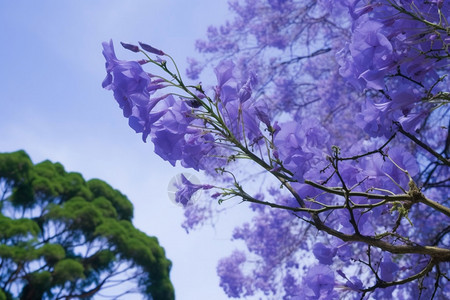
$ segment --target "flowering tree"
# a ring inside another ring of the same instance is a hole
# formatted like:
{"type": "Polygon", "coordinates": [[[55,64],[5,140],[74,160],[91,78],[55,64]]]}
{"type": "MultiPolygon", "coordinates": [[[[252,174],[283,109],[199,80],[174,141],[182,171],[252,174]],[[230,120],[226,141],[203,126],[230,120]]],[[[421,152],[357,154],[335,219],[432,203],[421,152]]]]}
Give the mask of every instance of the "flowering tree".
{"type": "Polygon", "coordinates": [[[237,251],[220,261],[217,268],[223,288],[230,298],[261,294],[278,299],[365,299],[372,298],[425,299],[450,297],[449,271],[450,263],[450,191],[449,85],[450,3],[439,0],[387,0],[371,1],[349,0],[246,0],[229,2],[235,18],[223,26],[209,28],[207,39],[197,42],[197,49],[205,55],[202,63],[191,58],[187,76],[196,81],[204,69],[213,66],[218,82],[210,87],[185,82],[172,58],[164,52],[141,42],[139,46],[122,43],[125,48],[145,55],[141,61],[123,61],[116,58],[112,42],[103,43],[107,74],[102,86],[112,91],[130,125],[145,141],[150,138],[158,155],[173,165],[179,162],[183,167],[201,171],[211,178],[211,184],[197,185],[184,178],[176,199],[185,206],[185,228],[189,230],[203,223],[214,214],[210,198],[221,202],[236,198],[249,204],[255,215],[251,221],[235,229],[233,239],[245,241],[248,251],[237,251]],[[189,198],[200,189],[207,190],[210,197],[191,205],[189,198]],[[150,64],[151,74],[142,69],[144,64],[150,64]]]}

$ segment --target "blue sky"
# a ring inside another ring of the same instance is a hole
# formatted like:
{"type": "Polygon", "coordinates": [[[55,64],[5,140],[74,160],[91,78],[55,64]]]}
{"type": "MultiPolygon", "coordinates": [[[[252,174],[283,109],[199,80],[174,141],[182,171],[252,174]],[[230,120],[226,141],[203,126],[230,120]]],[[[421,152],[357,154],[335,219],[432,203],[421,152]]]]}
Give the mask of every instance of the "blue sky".
{"type": "Polygon", "coordinates": [[[229,241],[230,229],[240,214],[240,208],[233,209],[223,220],[224,226],[209,228],[187,235],[181,227],[182,209],[172,204],[167,196],[167,186],[170,180],[183,170],[172,167],[154,154],[152,145],[142,143],[141,138],[129,128],[110,92],[101,88],[101,83],[105,75],[104,59],[101,53],[101,42],[112,38],[116,43],[116,51],[119,57],[129,57],[133,54],[117,47],[119,41],[132,42],[143,41],[170,53],[184,70],[187,56],[194,56],[194,40],[204,36],[208,24],[221,24],[229,15],[225,0],[210,1],[206,0],[126,1],[107,0],[95,1],[14,1],[0,0],[0,36],[2,45],[0,49],[0,79],[2,90],[0,98],[0,153],[24,149],[35,163],[47,159],[60,162],[69,170],[82,173],[85,178],[101,178],[127,195],[135,207],[134,225],[148,234],[157,236],[173,264],[171,276],[178,300],[227,299],[219,286],[215,271],[217,260],[230,253],[234,247],[229,241]]]}

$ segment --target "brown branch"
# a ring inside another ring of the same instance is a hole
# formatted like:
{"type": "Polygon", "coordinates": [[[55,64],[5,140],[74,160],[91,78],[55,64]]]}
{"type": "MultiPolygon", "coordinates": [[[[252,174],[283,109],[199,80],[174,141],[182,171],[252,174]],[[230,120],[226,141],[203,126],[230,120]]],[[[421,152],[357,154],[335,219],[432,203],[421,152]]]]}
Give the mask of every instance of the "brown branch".
{"type": "Polygon", "coordinates": [[[441,212],[450,217],[450,208],[447,207],[439,203],[427,198],[422,194],[421,195],[418,201],[437,210],[441,212]]]}
{"type": "Polygon", "coordinates": [[[394,133],[382,146],[377,149],[368,152],[360,155],[354,155],[356,156],[341,158],[343,157],[335,157],[336,159],[341,161],[350,160],[356,160],[363,157],[371,155],[377,153],[383,154],[382,150],[393,140],[396,135],[396,133],[394,133]]]}
{"type": "MultiPolygon", "coordinates": [[[[405,194],[391,195],[373,194],[362,192],[350,192],[349,191],[348,196],[353,196],[364,197],[368,199],[377,199],[384,200],[389,202],[402,201],[412,201],[411,195],[405,194]]],[[[305,183],[314,187],[330,193],[344,197],[346,195],[345,191],[340,190],[340,188],[330,188],[308,180],[305,180],[305,183]]]]}
{"type": "Polygon", "coordinates": [[[437,261],[450,261],[450,249],[440,248],[440,247],[416,245],[393,245],[389,243],[379,239],[370,236],[366,236],[355,234],[349,235],[333,229],[327,226],[323,224],[315,224],[318,230],[321,230],[346,242],[361,242],[395,254],[418,254],[429,255],[437,261]]]}
{"type": "MultiPolygon", "coordinates": [[[[326,192],[344,197],[349,196],[355,196],[364,197],[368,199],[377,199],[384,200],[385,202],[408,201],[412,203],[416,203],[419,202],[431,207],[444,214],[450,217],[450,208],[447,207],[437,202],[427,198],[414,184],[412,189],[410,185],[410,191],[406,194],[388,195],[374,194],[362,192],[351,192],[347,193],[339,188],[332,188],[324,186],[309,180],[305,180],[305,183],[326,192]]],[[[369,205],[369,207],[374,207],[385,203],[381,202],[380,203],[369,205]]],[[[363,207],[365,206],[357,205],[359,206],[363,207]]]]}
{"type": "Polygon", "coordinates": [[[284,65],[294,63],[296,63],[303,59],[311,58],[319,55],[324,54],[331,51],[333,49],[331,48],[323,48],[325,49],[320,49],[314,52],[309,55],[303,56],[299,56],[287,61],[281,62],[280,65],[284,65]]]}
{"type": "Polygon", "coordinates": [[[400,132],[411,140],[434,156],[444,164],[444,165],[449,166],[450,166],[450,160],[445,158],[440,154],[435,151],[429,146],[423,142],[421,141],[413,135],[407,132],[403,129],[399,123],[396,123],[400,132]]]}
{"type": "Polygon", "coordinates": [[[421,271],[416,274],[402,280],[397,281],[387,282],[381,280],[379,281],[373,286],[369,288],[362,290],[362,292],[368,292],[373,291],[378,288],[384,288],[396,285],[401,285],[412,281],[420,278],[424,276],[431,271],[434,266],[437,265],[438,262],[432,259],[431,259],[427,265],[421,271]]]}

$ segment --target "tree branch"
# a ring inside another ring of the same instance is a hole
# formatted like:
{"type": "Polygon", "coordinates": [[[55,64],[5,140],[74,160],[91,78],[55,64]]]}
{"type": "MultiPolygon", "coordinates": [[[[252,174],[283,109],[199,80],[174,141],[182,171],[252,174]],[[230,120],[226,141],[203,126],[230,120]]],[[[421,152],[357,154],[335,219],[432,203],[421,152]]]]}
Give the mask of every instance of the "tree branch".
{"type": "Polygon", "coordinates": [[[402,280],[397,281],[387,282],[380,280],[373,286],[369,288],[362,290],[364,292],[368,292],[373,291],[378,288],[384,288],[396,285],[401,285],[412,281],[420,278],[424,276],[432,270],[432,269],[437,263],[435,260],[431,259],[427,265],[421,271],[414,275],[409,277],[402,280]]]}
{"type": "Polygon", "coordinates": [[[434,156],[444,164],[444,165],[449,166],[450,166],[450,160],[445,158],[440,154],[435,151],[429,146],[418,139],[413,135],[407,132],[403,129],[399,123],[396,123],[400,132],[407,137],[434,156]]]}

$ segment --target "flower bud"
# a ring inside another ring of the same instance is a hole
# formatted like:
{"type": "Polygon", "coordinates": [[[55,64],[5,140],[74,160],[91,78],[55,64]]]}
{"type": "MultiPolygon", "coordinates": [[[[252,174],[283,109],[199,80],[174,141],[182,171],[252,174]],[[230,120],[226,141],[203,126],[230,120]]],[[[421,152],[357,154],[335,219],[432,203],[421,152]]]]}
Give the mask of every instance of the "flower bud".
{"type": "Polygon", "coordinates": [[[124,48],[133,52],[139,52],[140,50],[138,46],[126,43],[120,42],[121,44],[124,48]]]}
{"type": "Polygon", "coordinates": [[[142,48],[144,50],[151,53],[158,55],[165,55],[165,53],[161,50],[155,48],[147,44],[140,42],[139,43],[139,44],[142,48]]]}

